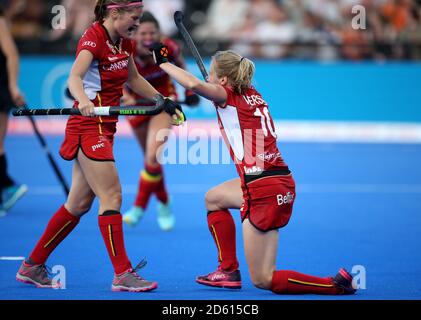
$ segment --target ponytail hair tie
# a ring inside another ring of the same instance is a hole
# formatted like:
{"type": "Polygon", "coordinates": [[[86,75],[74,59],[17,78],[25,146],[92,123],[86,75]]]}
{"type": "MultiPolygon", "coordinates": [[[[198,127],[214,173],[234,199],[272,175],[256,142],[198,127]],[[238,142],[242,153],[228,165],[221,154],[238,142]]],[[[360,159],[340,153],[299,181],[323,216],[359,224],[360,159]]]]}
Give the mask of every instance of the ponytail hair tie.
{"type": "Polygon", "coordinates": [[[246,58],[244,57],[243,56],[240,60],[240,63],[246,58]]]}

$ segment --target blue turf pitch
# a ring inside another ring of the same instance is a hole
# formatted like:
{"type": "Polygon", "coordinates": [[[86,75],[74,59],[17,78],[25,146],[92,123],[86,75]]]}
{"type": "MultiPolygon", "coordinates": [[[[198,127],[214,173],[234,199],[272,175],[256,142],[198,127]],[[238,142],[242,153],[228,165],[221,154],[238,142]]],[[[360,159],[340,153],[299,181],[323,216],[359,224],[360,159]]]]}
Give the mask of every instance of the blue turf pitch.
{"type": "MultiPolygon", "coordinates": [[[[66,290],[37,289],[14,281],[20,261],[0,261],[0,299],[223,299],[237,300],[248,299],[421,299],[421,293],[421,200],[421,145],[376,144],[280,143],[281,151],[293,172],[297,183],[297,197],[294,212],[289,225],[281,230],[277,267],[323,276],[334,274],[341,265],[351,270],[353,266],[362,265],[366,271],[366,289],[351,297],[299,296],[281,296],[254,288],[249,279],[243,251],[241,226],[238,211],[233,211],[237,227],[238,253],[243,279],[243,289],[239,291],[219,290],[198,285],[193,281],[196,275],[212,271],[216,266],[216,251],[207,227],[203,197],[208,188],[235,176],[234,167],[229,165],[166,165],[165,172],[177,220],[175,231],[165,233],[160,231],[156,222],[155,201],[151,202],[145,219],[135,228],[125,227],[126,248],[133,264],[144,257],[149,261],[147,267],[140,272],[143,277],[159,281],[159,288],[155,292],[139,294],[110,292],[113,273],[97,224],[96,204],[71,235],[61,244],[48,261],[49,266],[64,265],[66,272],[66,290]]],[[[50,217],[65,200],[36,138],[11,136],[7,141],[8,158],[11,173],[19,181],[28,184],[29,192],[0,222],[0,256],[26,256],[32,249],[50,217]]],[[[123,210],[129,207],[134,197],[134,190],[142,163],[141,152],[132,138],[117,138],[115,150],[121,181],[124,186],[123,210]]],[[[71,165],[59,159],[56,152],[61,141],[60,137],[47,137],[49,145],[70,182],[71,165]]]]}

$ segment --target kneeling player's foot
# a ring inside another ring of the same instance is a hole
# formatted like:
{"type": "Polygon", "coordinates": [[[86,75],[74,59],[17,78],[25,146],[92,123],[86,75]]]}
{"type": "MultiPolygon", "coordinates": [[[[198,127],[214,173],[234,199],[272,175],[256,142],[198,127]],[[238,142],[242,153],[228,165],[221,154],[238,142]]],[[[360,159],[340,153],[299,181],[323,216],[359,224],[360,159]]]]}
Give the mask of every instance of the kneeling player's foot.
{"type": "Polygon", "coordinates": [[[24,261],[18,271],[16,275],[16,280],[25,283],[32,284],[39,288],[60,288],[60,283],[56,283],[48,276],[49,272],[45,265],[32,265],[28,264],[24,261]]]}
{"type": "Polygon", "coordinates": [[[28,187],[26,185],[22,184],[23,185],[15,185],[8,187],[4,189],[1,196],[3,197],[3,209],[7,211],[8,210],[28,191],[28,187]]]}
{"type": "Polygon", "coordinates": [[[143,208],[135,206],[132,207],[132,208],[125,213],[123,215],[123,221],[129,225],[134,226],[140,221],[144,214],[144,212],[143,208]]]}
{"type": "Polygon", "coordinates": [[[175,222],[175,217],[171,209],[170,201],[169,200],[167,204],[166,204],[159,202],[158,204],[157,211],[158,215],[157,219],[159,227],[164,231],[168,231],[174,228],[175,222]]]}
{"type": "Polygon", "coordinates": [[[232,272],[225,271],[219,268],[216,271],[203,276],[198,276],[195,281],[200,284],[215,287],[227,288],[232,289],[241,289],[242,285],[241,279],[241,275],[239,270],[231,271],[232,272]]]}
{"type": "Polygon", "coordinates": [[[356,291],[352,284],[353,278],[351,274],[346,270],[342,267],[333,279],[333,282],[335,286],[339,289],[339,294],[343,295],[347,295],[354,294],[356,291]]]}

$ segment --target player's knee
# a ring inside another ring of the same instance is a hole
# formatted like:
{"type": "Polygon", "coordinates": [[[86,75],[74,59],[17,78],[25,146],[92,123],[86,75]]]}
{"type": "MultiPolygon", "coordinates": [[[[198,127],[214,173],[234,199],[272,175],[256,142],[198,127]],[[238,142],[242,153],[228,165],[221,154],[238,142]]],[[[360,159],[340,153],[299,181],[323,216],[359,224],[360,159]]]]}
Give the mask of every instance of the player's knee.
{"type": "Polygon", "coordinates": [[[208,211],[212,211],[220,209],[219,207],[220,197],[218,197],[218,191],[214,189],[210,189],[205,195],[205,201],[206,207],[208,211]]]}
{"type": "Polygon", "coordinates": [[[117,190],[109,191],[109,192],[102,194],[104,195],[99,196],[100,204],[105,207],[112,208],[120,208],[122,203],[122,195],[121,188],[117,190]]]}
{"type": "Polygon", "coordinates": [[[87,213],[91,208],[93,202],[93,198],[86,198],[84,199],[80,199],[77,203],[67,202],[65,206],[70,213],[75,216],[81,216],[87,213]]]}
{"type": "Polygon", "coordinates": [[[272,273],[270,272],[258,271],[254,270],[250,270],[250,277],[252,282],[255,287],[268,290],[271,289],[272,281],[272,273]]]}

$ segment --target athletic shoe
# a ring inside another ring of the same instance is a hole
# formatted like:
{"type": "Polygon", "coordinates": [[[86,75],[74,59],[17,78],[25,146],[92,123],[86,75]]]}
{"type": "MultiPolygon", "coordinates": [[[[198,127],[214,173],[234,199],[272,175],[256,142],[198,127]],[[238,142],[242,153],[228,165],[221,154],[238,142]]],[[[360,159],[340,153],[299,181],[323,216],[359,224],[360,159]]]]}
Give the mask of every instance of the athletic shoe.
{"type": "Polygon", "coordinates": [[[142,218],[144,214],[144,210],[140,207],[134,206],[132,208],[125,213],[123,215],[123,221],[128,224],[128,225],[133,226],[137,225],[138,223],[142,218]]]}
{"type": "Polygon", "coordinates": [[[115,275],[111,287],[112,291],[118,291],[141,292],[145,292],[153,290],[157,288],[157,282],[149,281],[145,280],[137,274],[137,270],[141,268],[146,265],[146,261],[142,260],[135,269],[131,269],[119,275],[115,275]]]}
{"type": "Polygon", "coordinates": [[[200,284],[215,287],[227,288],[232,289],[241,289],[242,285],[241,279],[241,275],[239,270],[231,271],[233,272],[228,272],[223,270],[218,267],[216,271],[203,276],[198,276],[195,281],[200,284]]]}
{"type": "Polygon", "coordinates": [[[346,270],[342,267],[337,274],[333,279],[333,282],[336,287],[341,290],[340,294],[345,295],[349,295],[353,294],[357,291],[356,290],[352,285],[353,278],[351,274],[346,270]]]}
{"type": "Polygon", "coordinates": [[[14,185],[6,188],[2,190],[3,204],[3,209],[7,211],[28,191],[28,187],[26,185],[22,184],[23,185],[14,185]]]}
{"type": "Polygon", "coordinates": [[[159,202],[158,201],[157,214],[158,212],[157,220],[159,227],[164,231],[168,231],[174,228],[175,222],[175,217],[171,209],[170,201],[169,200],[167,204],[166,204],[159,202]]]}
{"type": "Polygon", "coordinates": [[[16,280],[25,283],[32,284],[39,288],[56,288],[54,289],[60,288],[60,283],[54,283],[52,279],[49,276],[49,271],[45,265],[30,265],[25,262],[23,262],[16,275],[16,280]]]}

